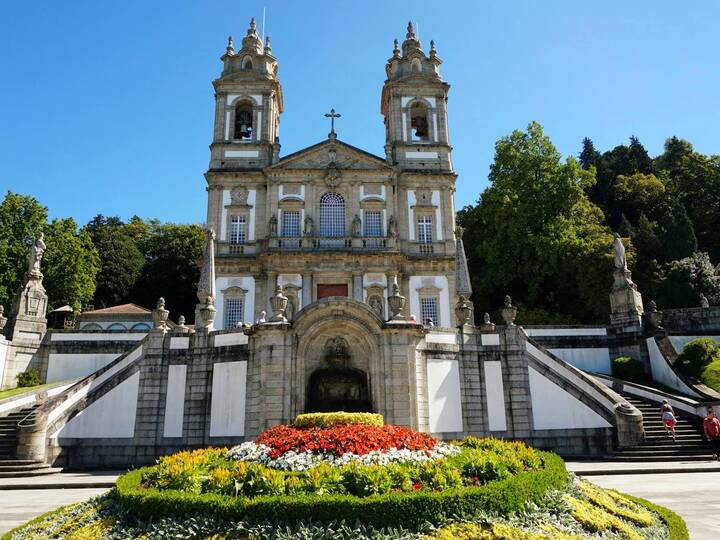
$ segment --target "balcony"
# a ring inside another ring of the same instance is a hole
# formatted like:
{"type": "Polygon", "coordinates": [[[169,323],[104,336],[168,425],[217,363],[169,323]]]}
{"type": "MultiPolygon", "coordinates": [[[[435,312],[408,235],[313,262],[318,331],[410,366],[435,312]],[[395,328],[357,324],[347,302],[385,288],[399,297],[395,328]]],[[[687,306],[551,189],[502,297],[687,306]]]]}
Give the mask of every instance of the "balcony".
{"type": "Polygon", "coordinates": [[[373,251],[396,250],[397,246],[396,239],[387,237],[273,237],[268,240],[268,250],[295,251],[373,251]]]}

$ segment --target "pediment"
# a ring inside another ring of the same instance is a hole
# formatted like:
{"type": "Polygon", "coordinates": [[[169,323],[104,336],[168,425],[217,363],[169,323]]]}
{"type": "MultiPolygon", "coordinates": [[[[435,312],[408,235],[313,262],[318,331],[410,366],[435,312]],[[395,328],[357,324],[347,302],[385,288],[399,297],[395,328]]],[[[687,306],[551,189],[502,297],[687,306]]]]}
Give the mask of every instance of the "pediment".
{"type": "Polygon", "coordinates": [[[354,169],[359,170],[387,170],[391,168],[385,160],[375,155],[338,140],[329,139],[322,142],[281,158],[271,169],[277,170],[292,169],[319,169],[336,168],[340,170],[354,169]]]}

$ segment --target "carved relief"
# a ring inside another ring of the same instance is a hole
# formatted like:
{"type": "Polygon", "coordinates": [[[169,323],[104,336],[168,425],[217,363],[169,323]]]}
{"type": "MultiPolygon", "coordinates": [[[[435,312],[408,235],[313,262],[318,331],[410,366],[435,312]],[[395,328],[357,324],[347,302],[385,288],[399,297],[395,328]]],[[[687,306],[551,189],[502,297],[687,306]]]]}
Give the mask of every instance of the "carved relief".
{"type": "Polygon", "coordinates": [[[433,206],[432,201],[432,194],[431,190],[420,189],[415,191],[416,202],[416,206],[433,206]]]}
{"type": "Polygon", "coordinates": [[[230,194],[231,202],[232,205],[241,206],[247,206],[248,202],[249,190],[243,187],[239,187],[232,190],[230,194]]]}

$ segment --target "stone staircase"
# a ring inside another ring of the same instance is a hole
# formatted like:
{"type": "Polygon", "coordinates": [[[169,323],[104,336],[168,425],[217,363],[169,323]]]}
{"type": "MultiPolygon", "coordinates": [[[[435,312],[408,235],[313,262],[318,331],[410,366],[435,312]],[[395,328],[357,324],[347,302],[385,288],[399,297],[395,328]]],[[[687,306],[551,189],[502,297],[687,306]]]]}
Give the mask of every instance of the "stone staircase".
{"type": "Polygon", "coordinates": [[[646,438],[644,444],[639,446],[621,448],[614,453],[613,459],[620,461],[703,461],[712,459],[710,448],[704,437],[701,424],[695,420],[676,412],[676,441],[666,434],[659,410],[660,404],[622,393],[623,397],[642,412],[646,438]]]}
{"type": "Polygon", "coordinates": [[[38,405],[18,410],[0,418],[0,478],[7,478],[31,476],[54,473],[60,470],[52,468],[47,464],[41,461],[21,460],[17,459],[16,453],[18,430],[18,424],[27,417],[31,420],[38,405]]]}

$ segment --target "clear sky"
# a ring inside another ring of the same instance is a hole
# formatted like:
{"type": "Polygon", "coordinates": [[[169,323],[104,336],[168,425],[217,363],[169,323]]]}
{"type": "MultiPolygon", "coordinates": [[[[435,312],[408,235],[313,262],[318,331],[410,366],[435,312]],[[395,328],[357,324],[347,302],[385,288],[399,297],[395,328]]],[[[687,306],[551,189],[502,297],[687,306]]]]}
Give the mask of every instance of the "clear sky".
{"type": "Polygon", "coordinates": [[[208,165],[214,104],[211,80],[219,75],[228,33],[240,40],[251,18],[267,10],[266,30],[279,63],[285,106],[281,121],[282,155],[324,140],[329,129],[323,114],[334,106],[342,115],[337,128],[341,140],[383,156],[384,132],[379,105],[385,62],[391,55],[393,37],[403,39],[408,19],[417,21],[424,49],[435,38],[443,76],[451,85],[449,109],[454,162],[458,174],[457,207],[474,202],[485,185],[496,139],[537,119],[563,154],[578,154],[582,137],[591,136],[598,149],[606,150],[636,135],[654,156],[671,134],[689,139],[703,153],[720,153],[720,1],[639,1],[389,1],[124,0],[120,2],[90,0],[2,0],[0,16],[0,188],[33,195],[50,208],[52,217],[74,216],[82,225],[96,214],[151,217],[178,222],[203,222],[205,215],[205,171],[208,165]]]}

